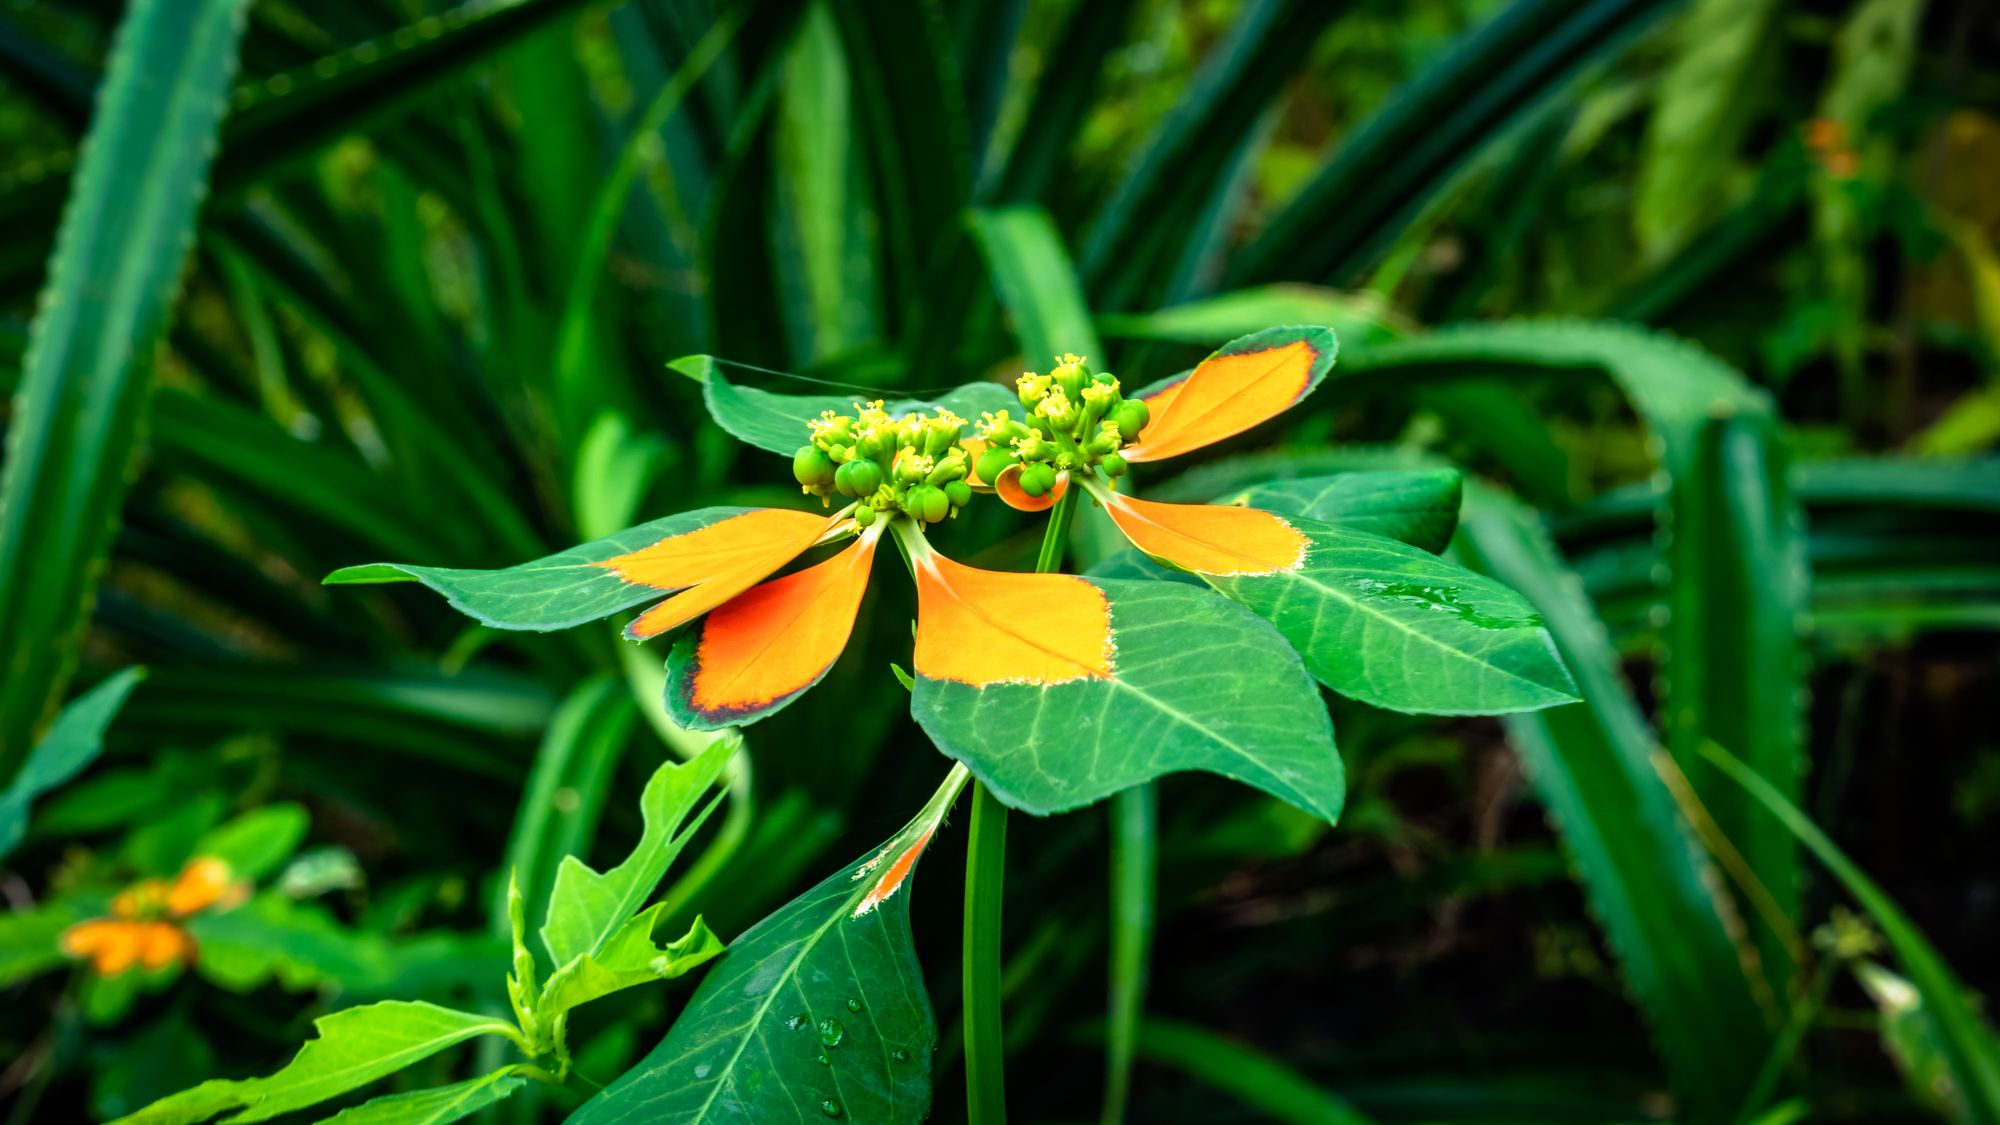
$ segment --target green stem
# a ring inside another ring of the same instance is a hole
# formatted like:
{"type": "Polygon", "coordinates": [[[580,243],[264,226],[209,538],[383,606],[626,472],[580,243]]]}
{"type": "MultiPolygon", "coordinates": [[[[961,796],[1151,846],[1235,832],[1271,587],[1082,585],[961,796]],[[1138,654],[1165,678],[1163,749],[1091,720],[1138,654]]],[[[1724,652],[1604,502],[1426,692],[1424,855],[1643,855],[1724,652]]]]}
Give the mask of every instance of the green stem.
{"type": "MultiPolygon", "coordinates": [[[[1002,1125],[1006,1122],[1002,1009],[1002,926],[1007,810],[982,784],[974,782],[972,790],[965,891],[962,975],[963,995],[963,1033],[969,1125],[1002,1125]]],[[[1059,571],[1079,489],[1073,484],[1052,509],[1037,562],[1036,573],[1059,571]]]]}
{"type": "Polygon", "coordinates": [[[1106,1039],[1106,1081],[1101,1125],[1119,1125],[1125,1118],[1131,1073],[1147,983],[1150,946],[1153,931],[1157,848],[1157,802],[1155,786],[1144,783],[1114,795],[1111,805],[1112,828],[1110,974],[1106,1039]]]}
{"type": "Polygon", "coordinates": [[[1792,1009],[1789,1019],[1769,1051],[1737,1116],[1737,1121],[1746,1121],[1752,1118],[1774,1094],[1786,1068],[1790,1065],[1805,1034],[1809,1030],[1824,1004],[1836,973],[1837,959],[1829,954],[1821,960],[1808,992],[1792,1009]]]}

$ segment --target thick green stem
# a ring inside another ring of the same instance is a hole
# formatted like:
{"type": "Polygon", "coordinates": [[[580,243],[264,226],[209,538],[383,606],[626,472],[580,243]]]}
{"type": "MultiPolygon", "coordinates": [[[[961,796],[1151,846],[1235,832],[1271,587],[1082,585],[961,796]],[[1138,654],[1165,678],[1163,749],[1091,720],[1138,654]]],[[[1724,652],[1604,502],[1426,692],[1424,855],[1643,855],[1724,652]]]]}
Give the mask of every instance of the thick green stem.
{"type": "MultiPolygon", "coordinates": [[[[1007,809],[976,781],[972,787],[964,914],[963,961],[963,1027],[969,1125],[1004,1125],[1005,1120],[1004,1039],[1001,1005],[1002,953],[1001,943],[1007,809]]],[[[1052,509],[1035,570],[1041,574],[1059,570],[1079,489],[1071,486],[1052,509]]]]}

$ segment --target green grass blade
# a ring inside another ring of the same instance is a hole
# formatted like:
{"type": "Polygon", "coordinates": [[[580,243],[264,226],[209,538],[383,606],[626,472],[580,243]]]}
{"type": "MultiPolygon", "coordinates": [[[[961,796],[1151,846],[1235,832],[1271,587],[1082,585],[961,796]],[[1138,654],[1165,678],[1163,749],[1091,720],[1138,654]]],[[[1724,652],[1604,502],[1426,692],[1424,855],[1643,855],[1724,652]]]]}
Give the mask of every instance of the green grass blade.
{"type": "Polygon", "coordinates": [[[1505,719],[1530,781],[1558,827],[1585,891],[1648,1021],[1688,1121],[1724,1121],[1738,1106],[1770,1044],[1770,1033],[1742,963],[1717,877],[1697,847],[1669,789],[1653,767],[1658,744],[1623,682],[1618,658],[1570,572],[1526,510],[1490,490],[1472,490],[1459,538],[1469,562],[1525,594],[1542,614],[1586,702],[1505,719]]]}
{"type": "Polygon", "coordinates": [[[1190,1024],[1151,1018],[1140,1029],[1137,1044],[1139,1054],[1146,1060],[1178,1069],[1201,1082],[1229,1094],[1282,1125],[1366,1125],[1373,1120],[1267,1054],[1241,1042],[1190,1024]]]}
{"type": "Polygon", "coordinates": [[[1912,921],[1846,854],[1785,795],[1746,763],[1714,743],[1703,746],[1703,754],[1806,847],[1875,920],[1923,1000],[1965,1112],[1964,1120],[1989,1125],[2000,1120],[2000,1042],[1970,1000],[1970,993],[1912,921]]]}
{"type": "Polygon", "coordinates": [[[1058,231],[1045,211],[1033,206],[1015,206],[973,212],[971,222],[1002,304],[1012,316],[1024,361],[1038,369],[1064,352],[1076,352],[1102,361],[1102,350],[1081,289],[1058,231]]]}
{"type": "Polygon", "coordinates": [[[5,473],[0,482],[0,643],[8,675],[0,689],[0,776],[11,775],[69,678],[122,502],[150,381],[152,352],[165,326],[207,178],[243,20],[244,0],[135,3],[120,30],[81,168],[64,215],[26,355],[8,437],[5,473]]]}
{"type": "Polygon", "coordinates": [[[1661,0],[1527,0],[1507,7],[1415,79],[1365,125],[1232,263],[1226,284],[1232,287],[1257,281],[1337,278],[1361,268],[1370,255],[1384,247],[1465,162],[1506,132],[1506,126],[1574,76],[1581,67],[1611,52],[1667,5],[1661,0]]]}

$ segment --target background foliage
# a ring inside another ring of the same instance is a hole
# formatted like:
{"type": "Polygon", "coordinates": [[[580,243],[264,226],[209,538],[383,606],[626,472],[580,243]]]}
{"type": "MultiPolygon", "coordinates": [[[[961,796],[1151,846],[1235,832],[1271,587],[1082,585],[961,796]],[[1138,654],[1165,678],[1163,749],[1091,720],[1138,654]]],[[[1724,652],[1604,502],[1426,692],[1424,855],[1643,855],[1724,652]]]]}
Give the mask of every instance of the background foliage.
{"type": "MultiPolygon", "coordinates": [[[[548,872],[563,854],[608,864],[641,836],[635,794],[658,762],[699,748],[659,713],[660,659],[601,630],[500,636],[405,588],[322,590],[321,574],[376,557],[493,568],[697,505],[787,503],[787,466],[728,439],[667,360],[697,351],[826,380],[924,392],[1080,350],[1141,384],[1276,322],[1335,325],[1341,365],[1305,407],[1173,476],[1139,476],[1148,496],[1197,500],[1350,469],[1458,464],[1469,477],[1456,554],[1529,595],[1556,634],[1588,702],[1502,721],[1403,717],[1333,700],[1351,792],[1337,830],[1245,789],[1174,778],[1159,786],[1157,928],[1131,1120],[1887,1120],[2000,1116],[2000,1056],[1971,996],[1993,989],[2000,752],[1991,718],[2000,605],[2000,381],[2000,16],[1976,0],[1355,0],[623,0],[91,2],[0,6],[0,384],[13,393],[0,507],[0,778],[36,781],[24,839],[4,856],[0,1095],[14,1121],[109,1117],[203,1078],[269,1073],[320,1015],[383,995],[505,1009],[506,869],[548,872]],[[35,904],[171,870],[218,826],[303,812],[310,828],[271,859],[264,904],[217,973],[109,995],[74,972],[25,978],[35,904]],[[148,667],[87,771],[43,784],[24,764],[62,702],[132,664],[148,667]]],[[[884,666],[907,653],[908,593],[885,581],[829,685],[751,732],[729,793],[668,890],[660,929],[706,921],[728,940],[902,826],[944,774],[884,666]]],[[[1015,1116],[1080,1121],[1099,1112],[1106,965],[1133,965],[1107,927],[1108,819],[1093,811],[1015,825],[1005,948],[1015,1116]]],[[[910,909],[945,1044],[934,1062],[940,1121],[958,1106],[955,848],[942,834],[910,909]]],[[[654,1046],[691,986],[676,983],[593,1004],[580,1074],[608,1083],[654,1046]]],[[[957,558],[1025,569],[1036,545],[1000,512],[975,510],[951,529],[957,558]]],[[[414,1067],[409,1089],[480,1074],[456,1053],[414,1067]]],[[[493,1113],[556,1121],[574,1101],[519,1095],[493,1113]]],[[[1078,552],[1094,559],[1111,541],[1085,522],[1078,552]]]]}

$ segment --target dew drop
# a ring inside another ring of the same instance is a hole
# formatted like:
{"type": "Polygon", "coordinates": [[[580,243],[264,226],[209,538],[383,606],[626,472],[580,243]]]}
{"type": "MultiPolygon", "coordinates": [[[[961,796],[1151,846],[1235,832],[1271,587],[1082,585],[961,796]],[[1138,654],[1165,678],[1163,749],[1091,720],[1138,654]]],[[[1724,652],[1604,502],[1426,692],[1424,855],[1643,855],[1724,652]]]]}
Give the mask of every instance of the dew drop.
{"type": "Polygon", "coordinates": [[[862,1009],[862,1005],[861,1001],[855,998],[849,998],[846,1002],[846,1006],[850,1012],[859,1013],[862,1009]]]}
{"type": "Polygon", "coordinates": [[[899,1048],[891,1052],[891,1058],[897,1062],[905,1062],[909,1060],[909,1052],[899,1048]]]}
{"type": "Polygon", "coordinates": [[[798,1030],[808,1025],[808,1018],[805,1014],[801,1013],[789,1017],[785,1022],[787,1028],[791,1030],[798,1030]]]}
{"type": "Polygon", "coordinates": [[[818,1027],[820,1039],[829,1048],[838,1047],[844,1038],[845,1030],[842,1024],[830,1017],[819,1022],[818,1027]]]}
{"type": "Polygon", "coordinates": [[[821,1108],[824,1115],[830,1118],[840,1118],[843,1114],[843,1110],[839,1103],[832,1099],[826,1099],[821,1104],[821,1108]]]}
{"type": "Polygon", "coordinates": [[[826,1053],[822,1052],[817,1057],[817,1062],[821,1065],[826,1066],[830,1066],[830,1058],[826,1053]]]}
{"type": "Polygon", "coordinates": [[[705,1079],[712,1072],[712,1067],[710,1063],[704,1062],[696,1065],[693,1069],[694,1074],[697,1079],[705,1079]]]}

